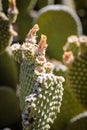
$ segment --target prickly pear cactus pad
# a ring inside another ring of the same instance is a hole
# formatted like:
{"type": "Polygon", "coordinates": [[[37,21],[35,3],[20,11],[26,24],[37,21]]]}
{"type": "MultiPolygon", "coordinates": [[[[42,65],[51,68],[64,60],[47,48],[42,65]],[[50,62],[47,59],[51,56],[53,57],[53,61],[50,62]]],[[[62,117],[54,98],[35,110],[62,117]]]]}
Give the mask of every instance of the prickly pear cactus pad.
{"type": "Polygon", "coordinates": [[[35,63],[34,65],[35,60],[34,62],[35,56],[35,49],[37,48],[36,39],[37,35],[36,37],[36,33],[39,29],[38,25],[36,24],[29,32],[27,35],[26,39],[25,37],[25,42],[21,45],[17,43],[12,45],[11,48],[11,49],[13,53],[13,57],[15,58],[16,62],[20,63],[21,64],[20,67],[20,73],[19,77],[20,87],[21,85],[20,90],[20,101],[22,110],[24,109],[25,103],[25,96],[26,96],[32,92],[34,88],[33,86],[34,86],[34,73],[35,63]]]}
{"type": "Polygon", "coordinates": [[[22,62],[19,63],[21,64],[20,71],[20,95],[19,93],[21,108],[22,106],[23,116],[23,125],[24,129],[33,130],[33,129],[38,130],[43,130],[41,129],[48,130],[50,127],[50,123],[53,123],[56,117],[56,114],[61,111],[60,110],[61,103],[63,94],[63,89],[62,82],[64,82],[64,78],[61,76],[57,76],[53,74],[53,65],[49,62],[46,60],[45,55],[47,46],[46,41],[47,41],[47,37],[46,36],[42,34],[41,37],[41,39],[37,45],[37,42],[36,37],[37,37],[36,33],[39,29],[38,25],[36,24],[29,32],[26,38],[25,37],[25,41],[20,48],[18,44],[17,46],[17,43],[15,48],[15,44],[11,46],[14,57],[18,57],[18,59],[16,58],[14,58],[18,61],[20,61],[19,58],[20,57],[18,52],[21,52],[22,54],[22,62]]]}
{"type": "Polygon", "coordinates": [[[1,55],[0,56],[0,86],[8,86],[12,88],[16,91],[16,87],[18,78],[17,69],[14,61],[12,57],[11,58],[11,54],[10,56],[7,52],[5,52],[1,55]]]}
{"type": "MultiPolygon", "coordinates": [[[[1,55],[12,42],[13,36],[17,35],[17,33],[13,30],[12,23],[11,25],[12,21],[11,23],[9,16],[10,18],[12,11],[13,13],[13,7],[11,5],[14,4],[16,4],[15,0],[9,0],[9,6],[10,6],[12,7],[8,8],[10,9],[10,13],[8,18],[3,12],[0,12],[0,53],[1,55]]],[[[13,17],[14,19],[15,16],[15,12],[13,17]]],[[[13,6],[16,8],[16,5],[13,6]]],[[[16,22],[16,18],[17,18],[16,16],[15,20],[16,22]]]]}
{"type": "Polygon", "coordinates": [[[11,40],[11,37],[10,26],[8,18],[4,15],[6,14],[0,12],[0,54],[6,49],[9,44],[11,40]]]}
{"type": "MultiPolygon", "coordinates": [[[[74,56],[73,49],[68,48],[68,52],[65,52],[63,56],[64,63],[66,64],[68,68],[67,77],[67,81],[70,86],[78,99],[81,103],[82,105],[83,103],[83,107],[84,105],[86,109],[87,107],[87,36],[81,36],[77,38],[77,42],[73,44],[78,47],[76,48],[78,48],[76,52],[74,53],[76,53],[74,56]]],[[[70,47],[70,43],[68,41],[68,43],[70,47]]]]}
{"type": "MultiPolygon", "coordinates": [[[[29,95],[33,90],[34,88],[35,79],[34,78],[34,69],[36,65],[37,65],[39,60],[40,60],[41,63],[38,64],[42,64],[43,62],[43,65],[45,61],[44,61],[45,59],[42,55],[40,58],[39,54],[38,54],[34,54],[37,53],[37,46],[36,41],[37,43],[36,39],[37,35],[36,37],[36,33],[39,29],[39,26],[36,24],[29,32],[27,35],[26,39],[25,37],[25,42],[21,45],[17,43],[12,45],[11,47],[12,53],[13,51],[13,56],[16,61],[17,62],[21,64],[20,71],[20,75],[19,77],[21,89],[20,87],[20,100],[22,109],[24,109],[25,103],[25,96],[29,95]],[[37,56],[36,61],[35,59],[36,55],[38,55],[38,58],[37,56]]],[[[43,42],[47,40],[44,38],[46,38],[43,34],[41,41],[39,42],[43,42]]]]}
{"type": "Polygon", "coordinates": [[[25,98],[26,106],[25,111],[23,115],[23,124],[25,129],[27,129],[34,130],[32,129],[39,130],[48,130],[50,128],[50,124],[53,123],[56,118],[57,112],[60,112],[61,100],[62,102],[63,88],[62,86],[63,78],[61,77],[54,76],[52,73],[46,72],[48,73],[44,73],[39,76],[38,75],[37,81],[35,85],[36,89],[35,89],[34,93],[31,94],[25,98]]]}
{"type": "Polygon", "coordinates": [[[41,32],[42,32],[47,35],[48,39],[48,45],[47,54],[52,58],[54,58],[61,61],[63,52],[62,48],[64,45],[66,41],[66,38],[71,35],[73,34],[77,35],[81,35],[82,33],[82,28],[81,23],[78,17],[78,15],[67,6],[61,5],[49,5],[39,10],[38,15],[35,22],[40,26],[40,32],[39,30],[38,35],[39,37],[41,32]]]}
{"type": "Polygon", "coordinates": [[[6,127],[11,127],[11,126],[16,124],[17,123],[21,124],[19,123],[21,120],[21,114],[18,98],[16,96],[14,90],[7,86],[2,87],[4,86],[0,86],[0,130],[1,130],[6,127]]]}

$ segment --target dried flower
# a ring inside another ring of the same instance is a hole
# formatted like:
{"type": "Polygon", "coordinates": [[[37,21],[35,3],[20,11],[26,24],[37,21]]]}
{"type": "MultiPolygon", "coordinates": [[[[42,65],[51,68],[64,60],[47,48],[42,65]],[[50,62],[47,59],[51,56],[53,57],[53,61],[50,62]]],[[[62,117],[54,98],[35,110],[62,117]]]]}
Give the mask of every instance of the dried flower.
{"type": "Polygon", "coordinates": [[[63,55],[63,60],[66,65],[71,65],[74,60],[74,57],[72,52],[70,50],[69,52],[65,52],[63,55]]]}
{"type": "Polygon", "coordinates": [[[25,42],[34,44],[38,41],[36,41],[36,36],[37,38],[36,34],[39,29],[38,23],[37,25],[36,23],[32,29],[30,29],[29,33],[28,33],[26,38],[25,41],[25,42]]]}
{"type": "Polygon", "coordinates": [[[37,54],[40,55],[45,55],[45,52],[47,47],[46,40],[47,42],[47,37],[46,36],[42,34],[41,37],[41,39],[38,45],[38,47],[37,54]]]}

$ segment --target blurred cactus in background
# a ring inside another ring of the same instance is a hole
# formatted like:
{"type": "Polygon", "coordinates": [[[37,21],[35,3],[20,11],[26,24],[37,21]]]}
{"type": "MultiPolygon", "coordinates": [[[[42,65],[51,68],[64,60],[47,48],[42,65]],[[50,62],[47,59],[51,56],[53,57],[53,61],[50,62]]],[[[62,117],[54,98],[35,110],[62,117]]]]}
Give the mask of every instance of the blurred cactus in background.
{"type": "Polygon", "coordinates": [[[86,130],[87,128],[87,112],[84,112],[71,119],[69,125],[67,126],[67,130],[78,130],[76,129],[81,130],[86,130]]]}
{"type": "Polygon", "coordinates": [[[69,39],[67,43],[64,48],[65,52],[63,56],[64,63],[68,66],[67,79],[67,81],[70,86],[73,90],[76,95],[76,96],[84,107],[87,108],[87,92],[86,94],[87,90],[87,36],[82,36],[78,37],[80,38],[76,37],[76,41],[74,36],[71,37],[69,37],[69,39]],[[73,52],[73,49],[69,47],[71,46],[73,45],[75,51],[75,48],[78,48],[78,51],[77,49],[74,56],[73,52]]]}
{"type": "Polygon", "coordinates": [[[43,32],[47,35],[48,39],[48,46],[49,44],[48,48],[47,53],[51,58],[54,58],[58,60],[62,60],[62,57],[63,51],[62,47],[65,43],[68,36],[72,34],[81,35],[82,31],[82,27],[79,19],[75,12],[70,9],[69,7],[62,5],[49,5],[45,7],[40,10],[39,10],[37,18],[36,17],[35,22],[39,24],[41,31],[40,33],[43,32]],[[55,48],[59,48],[58,50],[55,48]],[[51,52],[53,51],[54,53],[51,52]],[[66,22],[67,20],[67,24],[66,22]],[[51,40],[50,38],[51,36],[51,40]]]}
{"type": "MultiPolygon", "coordinates": [[[[19,101],[18,97],[16,95],[16,91],[18,79],[18,76],[15,62],[11,55],[10,47],[11,43],[12,45],[13,37],[18,34],[14,31],[12,24],[14,22],[15,22],[17,17],[18,11],[16,7],[16,3],[15,0],[9,0],[8,17],[3,11],[3,7],[1,6],[0,7],[2,7],[2,9],[0,9],[0,129],[6,128],[4,127],[10,128],[14,130],[20,130],[22,129],[21,120],[21,112],[20,108],[19,101]]],[[[0,3],[1,4],[1,0],[0,3]]]]}
{"type": "Polygon", "coordinates": [[[87,14],[86,16],[87,8],[87,4],[86,0],[43,0],[28,0],[24,1],[18,0],[10,0],[6,1],[0,0],[0,130],[78,130],[87,130],[87,67],[87,25],[87,14]],[[47,49],[47,54],[45,53],[47,49]]]}

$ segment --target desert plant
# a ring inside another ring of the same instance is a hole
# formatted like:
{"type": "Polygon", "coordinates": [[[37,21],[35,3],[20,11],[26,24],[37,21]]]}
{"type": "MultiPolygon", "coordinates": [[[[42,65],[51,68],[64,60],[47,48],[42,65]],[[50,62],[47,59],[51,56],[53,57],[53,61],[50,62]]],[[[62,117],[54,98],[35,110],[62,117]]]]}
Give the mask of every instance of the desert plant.
{"type": "MultiPolygon", "coordinates": [[[[0,12],[1,21],[0,30],[1,28],[0,42],[1,40],[0,47],[0,57],[1,61],[0,66],[0,71],[4,71],[5,72],[1,78],[0,84],[1,100],[1,104],[0,110],[1,116],[0,121],[1,123],[0,128],[8,127],[13,129],[17,129],[16,125],[20,120],[20,125],[23,122],[23,125],[24,129],[36,129],[46,129],[48,130],[50,127],[50,123],[53,123],[55,118],[56,118],[56,113],[60,111],[60,108],[63,94],[63,90],[62,83],[64,80],[64,78],[59,76],[59,77],[54,75],[53,72],[53,65],[50,63],[46,61],[45,54],[46,49],[47,45],[46,42],[47,38],[45,35],[41,35],[41,39],[38,46],[36,43],[37,42],[36,37],[37,37],[36,33],[39,29],[38,25],[35,25],[29,32],[26,38],[24,43],[21,45],[16,43],[16,44],[11,45],[13,37],[14,36],[12,35],[17,33],[13,30],[12,23],[15,22],[17,17],[18,11],[16,7],[16,3],[15,0],[9,0],[8,18],[4,13],[0,12]],[[16,65],[13,59],[20,65],[20,68],[19,81],[17,79],[17,74],[16,65]],[[9,113],[8,109],[4,109],[5,105],[10,110],[12,109],[13,113],[10,114],[10,117],[8,121],[9,113]],[[19,89],[18,87],[19,95],[15,94],[18,82],[19,84],[19,89]],[[30,124],[26,124],[26,119],[25,121],[26,115],[26,111],[30,110],[28,111],[30,111],[27,116],[27,122],[30,124]],[[21,105],[22,113],[22,122],[21,121],[20,107],[21,105]],[[20,102],[20,106],[19,104],[19,100],[18,102],[17,96],[19,96],[20,102]],[[3,104],[4,100],[6,100],[7,104],[3,104]],[[32,118],[35,121],[31,122],[32,118]],[[42,105],[38,107],[38,104],[42,105]],[[15,126],[15,128],[13,127],[11,126],[15,126]],[[47,111],[45,110],[48,109],[47,111]]],[[[22,128],[19,124],[18,128],[20,129],[19,126],[22,128]]]]}
{"type": "MultiPolygon", "coordinates": [[[[87,96],[86,92],[87,88],[87,81],[86,83],[87,75],[87,40],[87,36],[82,35],[82,27],[81,22],[78,16],[75,11],[74,7],[72,11],[66,1],[62,0],[58,1],[54,0],[47,0],[43,1],[39,0],[31,1],[30,0],[17,2],[18,7],[19,11],[16,6],[16,0],[10,0],[6,1],[6,3],[5,8],[3,8],[2,3],[5,4],[4,1],[0,1],[0,129],[9,130],[50,130],[66,130],[77,129],[86,130],[87,114],[86,110],[87,108],[87,96]],[[64,65],[62,61],[63,48],[65,52],[63,56],[64,65]],[[25,37],[25,33],[26,33],[29,28],[29,33],[25,37]],[[19,35],[17,38],[17,33],[14,28],[18,31],[19,35]],[[35,25],[30,29],[31,25],[35,23],[35,25]],[[57,3],[61,3],[61,5],[54,5],[57,3]],[[54,62],[52,63],[53,60],[48,57],[54,58],[54,62]],[[62,5],[62,3],[68,5],[66,6],[62,5]],[[19,17],[17,21],[16,20],[19,13],[19,17]],[[47,40],[49,45],[47,49],[47,47],[47,40]],[[19,38],[21,34],[22,40],[19,38]],[[68,38],[67,43],[66,40],[67,36],[68,38]],[[9,6],[7,11],[7,5],[9,6]],[[58,64],[55,64],[56,60],[58,64]],[[20,41],[25,41],[23,42],[20,43],[20,41]],[[47,56],[46,53],[46,48],[47,50],[47,56]],[[64,43],[66,45],[63,47],[64,43]],[[36,16],[33,14],[36,13],[36,16]],[[41,33],[47,34],[45,35],[41,33]],[[73,35],[69,37],[69,35],[73,35]],[[63,66],[59,68],[59,66],[63,66]]],[[[75,5],[72,6],[75,7],[75,5]]]]}
{"type": "Polygon", "coordinates": [[[87,64],[87,36],[82,36],[78,37],[74,36],[70,36],[72,37],[69,37],[67,43],[64,47],[65,52],[63,56],[64,63],[68,66],[67,77],[67,81],[70,86],[76,95],[76,96],[81,103],[86,109],[87,107],[87,101],[86,99],[87,95],[86,90],[87,92],[87,80],[86,82],[87,76],[87,66],[86,68],[87,64]],[[76,51],[75,49],[76,47],[76,51]],[[72,46],[74,47],[71,47],[72,46]]]}
{"type": "Polygon", "coordinates": [[[24,129],[47,129],[47,130],[51,127],[50,126],[49,124],[54,122],[54,120],[56,117],[56,113],[60,111],[60,108],[62,99],[63,91],[62,82],[64,81],[63,77],[58,76],[60,77],[54,75],[53,72],[53,65],[49,62],[46,61],[45,54],[46,48],[47,46],[46,41],[47,37],[45,35],[41,35],[41,39],[38,45],[36,43],[36,33],[39,29],[38,25],[35,25],[29,32],[26,38],[24,43],[21,45],[20,49],[18,48],[19,44],[13,44],[11,47],[13,54],[16,60],[17,59],[16,57],[18,53],[21,49],[22,55],[22,60],[20,68],[20,76],[19,83],[20,87],[19,94],[20,100],[20,104],[22,108],[23,114],[23,123],[24,129]],[[16,52],[16,56],[15,54],[16,52]]]}
{"type": "Polygon", "coordinates": [[[82,33],[82,28],[80,20],[78,16],[75,12],[76,11],[74,11],[68,7],[64,5],[49,5],[39,10],[37,14],[38,14],[34,21],[40,26],[40,28],[41,32],[39,33],[38,34],[40,37],[40,33],[42,32],[47,35],[48,39],[48,45],[49,45],[47,50],[47,54],[52,58],[54,58],[58,60],[62,61],[62,57],[63,51],[62,47],[63,47],[66,41],[67,37],[73,34],[77,35],[81,35],[82,33]],[[57,47],[58,49],[58,50],[56,49],[57,47]],[[50,38],[51,36],[51,40],[50,38]],[[52,52],[53,50],[53,54],[52,52]]]}
{"type": "Polygon", "coordinates": [[[16,4],[14,0],[10,0],[12,1],[9,1],[8,18],[3,11],[4,10],[0,10],[0,98],[0,129],[2,129],[6,127],[12,128],[13,130],[22,129],[21,120],[21,114],[19,102],[18,97],[16,95],[16,91],[18,79],[17,76],[17,71],[16,66],[14,60],[11,55],[10,52],[10,46],[12,42],[13,36],[18,33],[16,33],[13,28],[12,23],[15,22],[15,21],[17,17],[18,11],[16,7],[16,4]]]}

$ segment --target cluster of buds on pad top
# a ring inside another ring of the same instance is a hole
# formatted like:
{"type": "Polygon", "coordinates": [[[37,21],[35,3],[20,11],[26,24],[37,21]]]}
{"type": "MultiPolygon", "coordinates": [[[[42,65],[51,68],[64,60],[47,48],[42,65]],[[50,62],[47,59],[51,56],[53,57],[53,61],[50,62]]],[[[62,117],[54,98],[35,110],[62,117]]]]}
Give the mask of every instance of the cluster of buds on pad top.
{"type": "Polygon", "coordinates": [[[83,106],[87,109],[87,36],[78,36],[80,37],[74,36],[70,36],[67,41],[67,42],[64,47],[64,51],[65,51],[63,56],[63,60],[67,67],[68,68],[67,73],[67,81],[70,86],[75,94],[77,98],[83,106]]]}
{"type": "Polygon", "coordinates": [[[23,113],[22,118],[23,119],[22,121],[24,129],[25,130],[47,130],[50,128],[50,124],[53,123],[56,117],[58,112],[60,112],[60,108],[62,100],[63,92],[63,88],[62,83],[64,82],[64,78],[61,76],[57,76],[53,74],[53,65],[49,62],[47,61],[45,56],[47,45],[46,40],[47,42],[47,38],[46,36],[42,34],[41,37],[41,38],[38,44],[37,43],[36,37],[37,37],[36,33],[39,29],[38,25],[36,24],[29,32],[26,38],[25,37],[25,41],[22,45],[16,44],[12,45],[11,47],[13,54],[14,57],[16,61],[20,62],[20,78],[19,80],[20,90],[19,94],[20,98],[20,102],[22,109],[23,113]]]}

